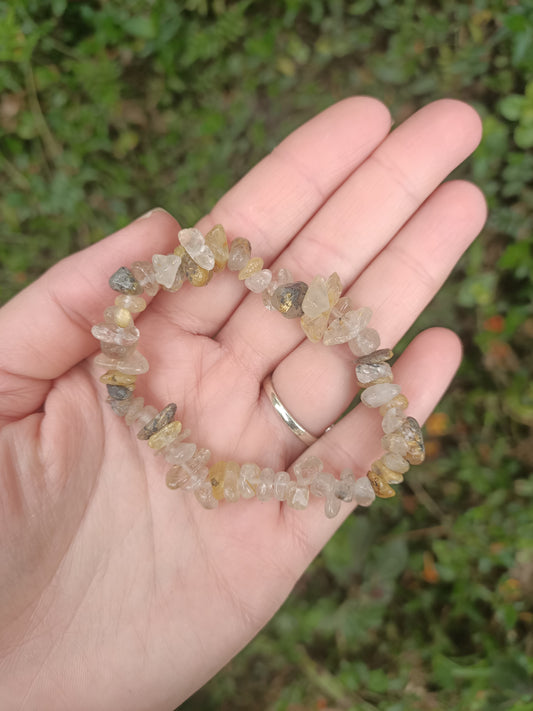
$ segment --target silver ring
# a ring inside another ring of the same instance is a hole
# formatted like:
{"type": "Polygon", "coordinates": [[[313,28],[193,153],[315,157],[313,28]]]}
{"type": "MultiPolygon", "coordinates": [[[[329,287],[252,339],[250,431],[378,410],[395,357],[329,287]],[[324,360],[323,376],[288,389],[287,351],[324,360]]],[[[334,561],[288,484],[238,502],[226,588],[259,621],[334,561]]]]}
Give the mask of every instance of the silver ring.
{"type": "Polygon", "coordinates": [[[287,411],[276,392],[273,386],[271,374],[263,380],[263,388],[269,399],[274,409],[289,428],[307,447],[317,441],[317,437],[314,436],[298,423],[292,415],[287,411]]]}

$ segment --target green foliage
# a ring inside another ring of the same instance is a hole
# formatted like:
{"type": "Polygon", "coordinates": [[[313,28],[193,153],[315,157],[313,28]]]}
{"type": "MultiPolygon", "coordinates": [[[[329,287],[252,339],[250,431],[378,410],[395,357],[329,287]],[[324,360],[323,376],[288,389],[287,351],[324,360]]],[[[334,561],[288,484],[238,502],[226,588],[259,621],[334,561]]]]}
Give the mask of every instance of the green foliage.
{"type": "Polygon", "coordinates": [[[185,224],[193,224],[231,184],[293,128],[335,100],[358,92],[383,98],[399,121],[428,101],[448,94],[471,102],[483,116],[484,138],[473,159],[456,172],[482,186],[491,211],[487,228],[412,332],[435,322],[460,332],[465,346],[465,360],[449,396],[441,403],[438,419],[428,424],[430,462],[404,486],[402,497],[351,517],[300,582],[295,592],[264,632],[207,687],[183,705],[183,709],[247,710],[260,706],[273,711],[326,708],[399,711],[450,709],[458,711],[531,711],[533,662],[533,419],[531,287],[533,268],[533,8],[530,2],[494,0],[431,2],[427,0],[285,0],[275,4],[263,0],[103,1],[0,0],[0,224],[0,299],[4,301],[58,259],[97,240],[158,203],[168,208],[185,224]]]}

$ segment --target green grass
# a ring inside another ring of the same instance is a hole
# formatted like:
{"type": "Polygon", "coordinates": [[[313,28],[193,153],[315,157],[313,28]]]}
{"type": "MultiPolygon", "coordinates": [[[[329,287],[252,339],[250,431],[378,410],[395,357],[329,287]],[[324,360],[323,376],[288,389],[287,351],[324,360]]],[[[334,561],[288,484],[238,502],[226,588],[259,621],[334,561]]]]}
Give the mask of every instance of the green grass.
{"type": "Polygon", "coordinates": [[[0,3],[0,300],[5,300],[60,258],[103,237],[156,204],[164,205],[185,224],[192,224],[240,176],[292,129],[335,100],[359,92],[384,99],[398,122],[429,100],[449,95],[471,102],[484,118],[484,140],[474,156],[457,173],[480,184],[491,207],[487,227],[410,335],[430,323],[450,326],[460,333],[466,357],[452,388],[429,427],[429,460],[397,499],[350,518],[302,579],[288,602],[256,640],[200,692],[181,707],[187,710],[304,709],[518,711],[533,710],[533,389],[532,380],[533,313],[531,304],[533,261],[533,7],[531,2],[394,0],[317,1],[222,0],[81,2],[29,0],[0,3]]]}

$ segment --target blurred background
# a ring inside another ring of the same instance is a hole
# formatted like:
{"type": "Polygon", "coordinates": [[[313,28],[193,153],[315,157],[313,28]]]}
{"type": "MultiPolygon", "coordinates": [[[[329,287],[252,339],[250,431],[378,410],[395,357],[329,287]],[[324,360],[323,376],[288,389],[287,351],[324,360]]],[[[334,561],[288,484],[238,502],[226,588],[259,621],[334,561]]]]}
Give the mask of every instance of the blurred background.
{"type": "Polygon", "coordinates": [[[426,427],[428,462],[410,475],[399,496],[351,517],[300,581],[287,603],[254,642],[181,708],[187,711],[440,710],[533,711],[533,333],[532,290],[533,252],[533,1],[383,0],[240,0],[136,1],[0,0],[0,301],[8,299],[57,260],[100,239],[155,205],[163,205],[184,224],[192,224],[250,167],[296,126],[339,99],[360,92],[378,97],[388,104],[397,123],[434,98],[451,96],[470,102],[483,116],[485,138],[476,153],[456,174],[474,181],[484,190],[490,209],[489,223],[436,299],[400,345],[427,325],[443,325],[457,330],[465,346],[465,359],[456,380],[426,427]]]}

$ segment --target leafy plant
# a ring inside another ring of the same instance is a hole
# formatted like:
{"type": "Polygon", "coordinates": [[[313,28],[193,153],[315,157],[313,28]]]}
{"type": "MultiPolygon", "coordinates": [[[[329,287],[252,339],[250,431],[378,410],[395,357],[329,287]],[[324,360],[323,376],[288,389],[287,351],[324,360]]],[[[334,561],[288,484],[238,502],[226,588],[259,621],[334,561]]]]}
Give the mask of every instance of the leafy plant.
{"type": "Polygon", "coordinates": [[[427,426],[429,460],[420,477],[413,476],[400,498],[350,518],[299,583],[295,593],[261,635],[207,686],[183,705],[183,709],[249,710],[261,702],[264,709],[342,709],[402,711],[429,709],[530,711],[533,707],[533,528],[533,392],[531,384],[533,333],[531,286],[533,267],[533,15],[532,3],[478,0],[472,3],[380,0],[284,0],[276,4],[263,0],[99,1],[25,0],[15,3],[0,0],[0,225],[0,301],[7,299],[58,259],[103,237],[154,205],[163,204],[185,224],[193,224],[230,185],[292,129],[335,100],[357,92],[384,99],[398,121],[432,99],[451,95],[471,102],[483,116],[484,138],[473,158],[456,173],[481,185],[491,210],[487,228],[411,333],[436,322],[459,330],[466,354],[453,388],[427,426]]]}

